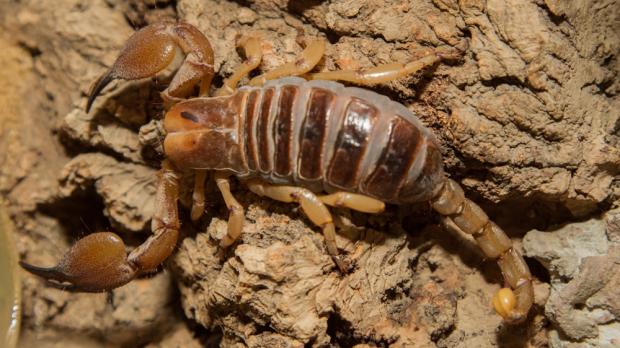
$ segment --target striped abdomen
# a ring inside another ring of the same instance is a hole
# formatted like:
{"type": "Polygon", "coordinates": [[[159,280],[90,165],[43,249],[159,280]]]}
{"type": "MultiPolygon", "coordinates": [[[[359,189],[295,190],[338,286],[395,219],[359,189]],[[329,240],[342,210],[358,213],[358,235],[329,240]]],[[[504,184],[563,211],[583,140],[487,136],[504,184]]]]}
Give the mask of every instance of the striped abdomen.
{"type": "Polygon", "coordinates": [[[403,106],[376,93],[357,88],[347,88],[340,84],[326,81],[307,81],[297,78],[287,78],[270,82],[262,88],[240,88],[235,99],[245,100],[245,108],[241,108],[240,136],[249,176],[259,176],[269,182],[277,184],[293,184],[306,187],[314,191],[341,191],[358,192],[390,203],[403,203],[427,200],[442,176],[441,156],[436,141],[430,132],[403,106]]]}

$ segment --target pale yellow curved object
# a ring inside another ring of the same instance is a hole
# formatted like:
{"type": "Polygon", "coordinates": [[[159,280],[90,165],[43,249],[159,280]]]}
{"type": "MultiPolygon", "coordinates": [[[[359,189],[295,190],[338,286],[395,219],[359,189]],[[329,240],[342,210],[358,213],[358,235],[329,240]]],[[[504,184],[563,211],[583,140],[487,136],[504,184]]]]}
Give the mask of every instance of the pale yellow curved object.
{"type": "Polygon", "coordinates": [[[20,282],[18,269],[16,248],[13,237],[13,228],[6,212],[3,204],[0,200],[0,346],[10,348],[14,348],[17,342],[19,330],[21,313],[20,282]]]}

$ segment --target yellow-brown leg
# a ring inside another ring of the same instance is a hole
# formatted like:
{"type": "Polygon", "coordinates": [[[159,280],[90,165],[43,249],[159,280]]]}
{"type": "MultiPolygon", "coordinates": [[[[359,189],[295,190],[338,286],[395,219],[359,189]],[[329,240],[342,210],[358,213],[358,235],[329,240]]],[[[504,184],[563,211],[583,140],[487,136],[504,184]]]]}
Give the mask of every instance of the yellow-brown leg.
{"type": "Polygon", "coordinates": [[[192,221],[196,221],[200,219],[204,212],[205,204],[205,183],[207,175],[207,170],[195,170],[194,188],[192,196],[191,219],[192,221]]]}
{"type": "Polygon", "coordinates": [[[500,289],[493,299],[493,304],[497,313],[510,323],[518,323],[525,319],[534,301],[532,278],[528,267],[521,255],[513,246],[511,241],[501,228],[491,221],[480,207],[470,200],[464,197],[464,193],[460,185],[451,179],[447,179],[441,189],[431,201],[433,209],[442,215],[446,224],[463,232],[472,235],[486,256],[492,259],[496,259],[503,274],[505,282],[511,287],[500,289]]]}
{"type": "Polygon", "coordinates": [[[229,216],[227,233],[220,242],[220,247],[225,248],[233,244],[241,234],[244,220],[244,210],[232,194],[230,190],[230,185],[228,175],[222,173],[216,172],[215,177],[216,184],[224,199],[226,205],[230,213],[229,216]]]}
{"type": "Polygon", "coordinates": [[[366,213],[381,213],[385,208],[385,203],[381,201],[364,195],[346,192],[341,191],[327,195],[317,197],[325,204],[335,207],[342,207],[366,213]]]}
{"type": "Polygon", "coordinates": [[[406,64],[397,63],[393,63],[382,65],[372,68],[360,70],[346,70],[322,72],[310,74],[306,75],[308,79],[317,80],[323,80],[344,81],[362,85],[370,85],[387,82],[415,73],[427,67],[435,64],[444,59],[454,59],[461,55],[455,51],[445,52],[435,51],[419,59],[406,64]]]}
{"type": "Polygon", "coordinates": [[[267,184],[259,180],[251,180],[247,182],[249,190],[261,196],[265,196],[278,201],[290,203],[294,202],[298,203],[308,218],[316,225],[322,228],[328,252],[342,273],[347,272],[349,266],[339,254],[336,242],[335,227],[330,213],[327,208],[315,194],[305,188],[290,186],[280,186],[267,184]]]}
{"type": "Polygon", "coordinates": [[[237,67],[232,75],[224,81],[223,86],[215,92],[215,96],[220,96],[232,94],[237,87],[238,84],[241,79],[246,76],[260,65],[262,58],[261,44],[259,39],[252,37],[243,37],[237,43],[238,47],[242,47],[244,51],[246,59],[244,62],[237,67]]]}
{"type": "Polygon", "coordinates": [[[257,76],[250,81],[248,85],[255,86],[263,85],[266,81],[288,76],[297,76],[305,74],[314,68],[320,61],[324,54],[325,48],[325,42],[321,39],[317,39],[311,41],[296,60],[292,62],[286,63],[272,70],[261,75],[257,76]]]}

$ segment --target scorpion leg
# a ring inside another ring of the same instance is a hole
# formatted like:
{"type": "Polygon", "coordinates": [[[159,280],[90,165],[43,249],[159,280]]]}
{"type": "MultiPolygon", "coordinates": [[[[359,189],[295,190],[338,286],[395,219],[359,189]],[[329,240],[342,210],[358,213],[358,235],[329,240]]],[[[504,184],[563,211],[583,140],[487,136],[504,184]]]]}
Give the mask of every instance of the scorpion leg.
{"type": "Polygon", "coordinates": [[[232,94],[237,87],[238,84],[241,79],[246,76],[260,65],[262,58],[261,44],[259,39],[251,37],[243,37],[238,41],[238,45],[244,49],[246,60],[236,68],[234,73],[224,81],[223,86],[215,92],[215,96],[220,96],[232,94]]]}
{"type": "Polygon", "coordinates": [[[174,250],[179,232],[179,226],[177,205],[178,193],[178,175],[169,163],[165,161],[159,174],[159,181],[156,197],[155,212],[151,226],[153,233],[145,242],[127,255],[123,241],[119,236],[111,232],[100,232],[89,235],[76,242],[56,266],[48,268],[37,267],[24,262],[20,262],[21,266],[29,272],[44,278],[57,286],[72,290],[92,292],[107,291],[123,285],[140,275],[154,271],[174,250]]]}
{"type": "Polygon", "coordinates": [[[385,203],[381,201],[364,195],[346,192],[338,192],[318,197],[324,204],[335,207],[342,207],[366,213],[381,213],[385,208],[385,203]]]}
{"type": "Polygon", "coordinates": [[[455,51],[450,52],[440,51],[435,51],[419,59],[406,64],[396,63],[381,65],[373,68],[356,70],[347,70],[331,71],[308,74],[308,79],[315,80],[325,80],[344,81],[362,85],[373,85],[379,83],[383,83],[413,74],[427,67],[435,64],[445,59],[456,59],[462,54],[455,51]]]}
{"type": "Polygon", "coordinates": [[[204,212],[205,204],[205,182],[208,171],[199,169],[195,171],[194,188],[192,195],[191,220],[196,221],[200,219],[204,212]]]}
{"type": "Polygon", "coordinates": [[[342,273],[346,273],[349,268],[349,266],[339,253],[336,242],[335,227],[330,212],[320,199],[313,193],[305,188],[290,186],[284,186],[270,185],[258,180],[251,180],[247,182],[249,190],[261,196],[265,196],[278,201],[290,203],[293,202],[299,203],[306,216],[316,225],[322,228],[328,252],[342,273]]]}
{"type": "Polygon", "coordinates": [[[284,64],[276,68],[261,75],[254,77],[248,84],[252,86],[259,86],[263,84],[267,81],[287,76],[297,76],[305,74],[314,68],[320,61],[324,54],[325,48],[325,42],[321,39],[310,41],[310,42],[300,55],[295,61],[284,64]]]}
{"type": "Polygon", "coordinates": [[[178,22],[160,22],[148,26],[134,33],[128,40],[112,67],[96,81],[90,92],[86,108],[88,112],[97,96],[109,83],[115,79],[134,80],[153,76],[171,64],[178,48],[186,55],[183,63],[176,73],[167,89],[162,92],[162,97],[169,104],[189,96],[198,84],[200,88],[200,96],[208,92],[214,74],[213,63],[213,51],[207,38],[196,28],[186,23],[178,22]]]}
{"type": "Polygon", "coordinates": [[[445,223],[473,236],[479,246],[487,257],[496,259],[503,274],[505,281],[510,287],[499,290],[492,301],[496,312],[509,322],[517,323],[525,319],[534,301],[532,278],[528,267],[521,255],[514,247],[510,239],[501,228],[491,221],[480,207],[465,197],[462,188],[454,180],[447,179],[440,190],[431,201],[433,208],[444,217],[445,223]]]}
{"type": "Polygon", "coordinates": [[[223,249],[233,244],[240,235],[242,231],[244,216],[244,211],[242,206],[238,202],[232,194],[230,190],[230,184],[228,179],[228,175],[220,172],[216,172],[215,177],[215,181],[224,199],[226,205],[230,212],[228,223],[227,235],[221,240],[220,245],[223,249]]]}

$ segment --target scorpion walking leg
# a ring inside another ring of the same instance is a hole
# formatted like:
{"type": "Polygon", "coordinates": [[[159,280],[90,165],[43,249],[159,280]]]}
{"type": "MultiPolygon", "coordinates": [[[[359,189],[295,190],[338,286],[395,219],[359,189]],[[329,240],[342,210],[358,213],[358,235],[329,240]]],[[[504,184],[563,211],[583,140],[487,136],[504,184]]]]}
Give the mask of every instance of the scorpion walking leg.
{"type": "Polygon", "coordinates": [[[162,96],[168,105],[187,97],[192,93],[197,84],[200,88],[200,96],[208,92],[214,74],[213,63],[213,51],[207,38],[196,28],[186,23],[178,22],[160,22],[148,26],[136,32],[129,38],[116,61],[109,70],[96,81],[91,90],[86,108],[88,112],[98,94],[114,79],[134,80],[153,76],[171,64],[178,48],[186,55],[185,60],[174,76],[169,86],[162,92],[162,96]]]}
{"type": "Polygon", "coordinates": [[[192,221],[196,221],[200,219],[204,212],[205,204],[205,183],[207,174],[207,170],[195,170],[194,188],[192,196],[191,219],[192,221]]]}
{"type": "Polygon", "coordinates": [[[462,188],[455,181],[447,179],[440,190],[431,201],[434,209],[444,217],[446,223],[463,231],[473,236],[479,246],[487,257],[496,259],[503,274],[505,281],[510,287],[501,289],[494,297],[493,304],[496,311],[506,320],[510,322],[519,322],[525,319],[534,299],[532,279],[529,269],[521,255],[513,246],[511,241],[506,235],[502,229],[490,220],[480,207],[465,197],[462,188]]]}
{"type": "Polygon", "coordinates": [[[249,85],[254,86],[259,86],[263,84],[267,81],[287,76],[297,76],[305,74],[314,68],[319,62],[324,55],[325,47],[325,43],[321,38],[310,42],[298,58],[293,62],[286,63],[270,71],[255,77],[249,82],[249,85]]]}
{"type": "Polygon", "coordinates": [[[364,195],[346,192],[338,192],[318,197],[324,204],[335,207],[343,207],[366,213],[381,213],[385,208],[385,203],[381,201],[364,195]]]}
{"type": "Polygon", "coordinates": [[[244,216],[244,212],[243,208],[233,196],[230,190],[230,184],[228,179],[228,175],[221,173],[215,173],[215,179],[216,183],[224,199],[226,205],[230,212],[228,223],[227,235],[221,240],[220,245],[223,249],[233,244],[240,235],[242,231],[244,216]]]}
{"type": "Polygon", "coordinates": [[[232,75],[224,81],[223,86],[215,92],[215,96],[220,96],[232,94],[237,87],[238,84],[241,79],[246,76],[260,65],[262,58],[261,44],[259,39],[251,37],[243,37],[238,42],[238,46],[243,47],[246,59],[242,64],[237,67],[232,75]]]}
{"type": "Polygon", "coordinates": [[[155,270],[174,250],[178,236],[179,228],[177,204],[178,196],[178,175],[170,165],[165,161],[159,175],[159,182],[156,195],[155,214],[152,220],[152,227],[153,234],[141,245],[127,255],[123,241],[119,236],[111,232],[100,232],[91,234],[77,241],[56,266],[49,268],[36,267],[21,261],[21,266],[28,271],[49,281],[54,281],[57,286],[72,290],[92,292],[107,291],[123,285],[140,275],[155,270]]]}
{"type": "Polygon", "coordinates": [[[253,192],[261,196],[265,196],[275,200],[289,203],[294,202],[298,203],[308,218],[316,225],[322,228],[326,243],[327,250],[342,273],[346,273],[349,267],[339,254],[336,242],[335,233],[335,227],[330,213],[328,209],[314,193],[304,188],[289,186],[282,186],[270,185],[257,180],[252,180],[247,182],[249,189],[253,192]]]}
{"type": "Polygon", "coordinates": [[[419,59],[406,64],[396,63],[387,64],[368,69],[358,70],[349,70],[331,71],[309,74],[307,79],[320,80],[333,80],[350,82],[362,85],[370,85],[387,82],[415,73],[427,67],[435,64],[445,59],[452,59],[460,57],[460,53],[435,51],[419,59]]]}

